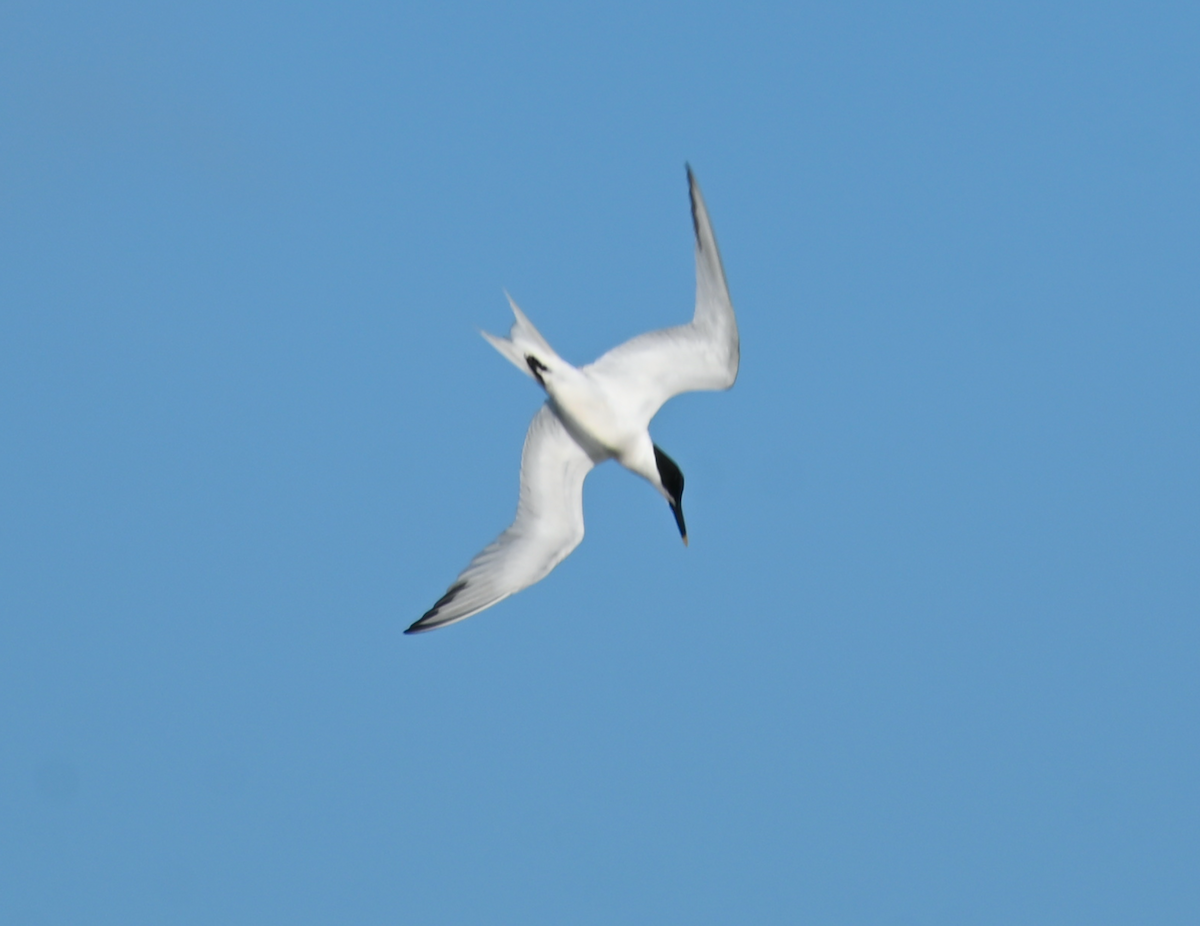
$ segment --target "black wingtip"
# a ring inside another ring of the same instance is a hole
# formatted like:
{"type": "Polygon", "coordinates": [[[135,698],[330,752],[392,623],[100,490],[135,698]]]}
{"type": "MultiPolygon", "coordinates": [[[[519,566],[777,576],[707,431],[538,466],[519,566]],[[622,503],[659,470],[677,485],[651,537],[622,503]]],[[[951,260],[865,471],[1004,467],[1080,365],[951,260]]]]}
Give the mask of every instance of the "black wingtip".
{"type": "Polygon", "coordinates": [[[691,203],[691,228],[695,231],[697,244],[700,240],[700,206],[697,202],[700,197],[700,187],[696,183],[696,175],[691,172],[691,164],[685,163],[684,167],[688,168],[688,198],[691,203]]]}
{"type": "Polygon", "coordinates": [[[685,166],[689,187],[689,196],[694,229],[695,234],[699,239],[700,232],[697,211],[697,203],[698,187],[690,164],[685,162],[685,166]]]}
{"type": "Polygon", "coordinates": [[[441,626],[440,622],[436,622],[437,609],[432,609],[408,627],[404,632],[407,635],[416,634],[429,631],[441,626]]]}
{"type": "Polygon", "coordinates": [[[464,581],[455,584],[419,619],[407,628],[403,633],[408,634],[414,634],[428,631],[436,628],[441,625],[436,619],[441,608],[450,603],[468,584],[464,581]]]}

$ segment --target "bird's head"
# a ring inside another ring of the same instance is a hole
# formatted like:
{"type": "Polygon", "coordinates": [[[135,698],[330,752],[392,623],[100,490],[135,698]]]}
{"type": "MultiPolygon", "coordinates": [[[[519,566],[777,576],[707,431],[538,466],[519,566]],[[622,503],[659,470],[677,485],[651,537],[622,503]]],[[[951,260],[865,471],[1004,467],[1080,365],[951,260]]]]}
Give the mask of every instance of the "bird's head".
{"type": "Polygon", "coordinates": [[[682,497],[684,486],[684,477],[677,464],[656,445],[653,446],[660,490],[669,503],[684,544],[689,544],[682,507],[682,497]]]}

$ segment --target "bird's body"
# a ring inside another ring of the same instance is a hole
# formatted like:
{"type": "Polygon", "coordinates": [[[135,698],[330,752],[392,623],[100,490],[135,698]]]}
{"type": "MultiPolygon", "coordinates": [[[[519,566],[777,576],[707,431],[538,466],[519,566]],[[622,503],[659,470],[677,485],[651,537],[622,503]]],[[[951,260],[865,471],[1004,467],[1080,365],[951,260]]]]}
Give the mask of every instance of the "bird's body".
{"type": "Polygon", "coordinates": [[[713,232],[700,191],[689,168],[688,176],[696,241],[697,291],[695,315],[689,324],[643,334],[609,351],[593,363],[578,369],[560,358],[510,297],[515,319],[507,339],[483,333],[497,350],[545,389],[548,399],[531,422],[522,455],[520,500],[514,523],[470,562],[447,592],[407,633],[426,631],[467,618],[543,578],[581,542],[583,534],[582,481],[595,465],[611,458],[645,479],[668,500],[685,545],[687,536],[681,505],[684,478],[677,465],[652,441],[647,427],[665,400],[684,391],[728,389],[735,382],[740,357],[737,326],[713,232]]]}

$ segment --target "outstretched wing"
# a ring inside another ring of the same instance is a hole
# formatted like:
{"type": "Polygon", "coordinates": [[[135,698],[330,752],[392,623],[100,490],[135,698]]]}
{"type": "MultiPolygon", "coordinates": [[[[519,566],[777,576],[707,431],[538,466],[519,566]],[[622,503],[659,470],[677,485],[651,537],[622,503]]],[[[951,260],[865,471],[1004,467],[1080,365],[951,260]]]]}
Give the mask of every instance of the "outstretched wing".
{"type": "Polygon", "coordinates": [[[717,246],[701,192],[689,166],[687,171],[696,241],[697,294],[694,318],[689,324],[646,333],[619,345],[582,370],[600,380],[613,399],[643,426],[647,426],[664,402],[678,393],[701,390],[722,390],[731,387],[736,379],[740,355],[737,325],[717,246]]]}
{"type": "Polygon", "coordinates": [[[597,461],[573,438],[548,402],[535,415],[527,433],[522,456],[519,503],[514,523],[474,558],[437,603],[404,632],[422,632],[465,619],[542,579],[580,543],[584,535],[582,492],[585,477],[597,461]]]}

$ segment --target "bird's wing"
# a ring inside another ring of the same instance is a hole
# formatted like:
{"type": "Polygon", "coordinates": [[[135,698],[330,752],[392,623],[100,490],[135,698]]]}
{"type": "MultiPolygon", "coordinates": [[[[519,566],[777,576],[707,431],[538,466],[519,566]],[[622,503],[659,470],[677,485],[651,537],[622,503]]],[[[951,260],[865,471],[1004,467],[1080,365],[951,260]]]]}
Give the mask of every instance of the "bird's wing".
{"type": "Polygon", "coordinates": [[[542,579],[580,543],[584,535],[582,492],[585,477],[602,456],[595,459],[573,437],[548,402],[535,415],[527,433],[522,456],[519,502],[515,520],[499,537],[474,558],[437,603],[405,632],[422,632],[465,619],[542,579]]]}
{"type": "Polygon", "coordinates": [[[631,339],[608,352],[583,370],[599,380],[622,409],[645,427],[668,399],[685,391],[728,389],[737,377],[740,356],[737,324],[714,234],[700,190],[689,166],[688,177],[696,245],[697,290],[694,317],[689,324],[650,332],[631,339]]]}

